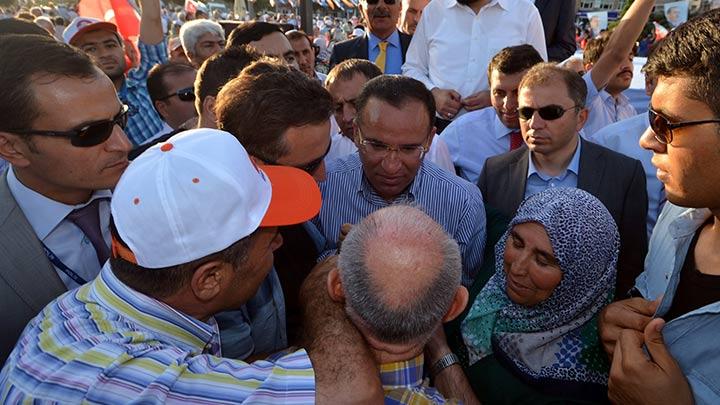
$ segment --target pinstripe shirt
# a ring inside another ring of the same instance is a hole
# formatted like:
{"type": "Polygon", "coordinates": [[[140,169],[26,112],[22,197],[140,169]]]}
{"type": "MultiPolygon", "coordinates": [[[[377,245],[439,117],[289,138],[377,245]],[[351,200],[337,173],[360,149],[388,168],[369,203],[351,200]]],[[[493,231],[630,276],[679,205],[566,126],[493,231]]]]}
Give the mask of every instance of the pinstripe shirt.
{"type": "Polygon", "coordinates": [[[145,404],[168,403],[197,404],[220,403],[313,403],[315,395],[314,372],[307,354],[303,349],[283,356],[274,361],[258,361],[251,364],[221,357],[217,325],[212,317],[207,323],[190,317],[161,302],[130,289],[116,278],[107,263],[96,279],[75,290],[66,293],[51,303],[28,325],[0,374],[0,403],[90,403],[113,404],[141,403],[145,404]]]}
{"type": "Polygon", "coordinates": [[[458,242],[463,262],[463,285],[470,286],[475,275],[482,263],[486,234],[486,219],[481,191],[474,185],[438,167],[431,162],[423,161],[414,180],[404,193],[391,202],[385,200],[376,193],[364,175],[361,161],[357,153],[332,162],[327,170],[326,180],[320,184],[323,202],[320,212],[313,222],[326,239],[325,254],[336,249],[342,223],[356,224],[369,214],[381,208],[398,203],[409,203],[423,210],[444,228],[458,242]]]}
{"type": "Polygon", "coordinates": [[[167,62],[167,53],[165,40],[155,45],[149,45],[138,41],[138,47],[140,54],[140,63],[138,67],[129,71],[123,85],[118,91],[118,98],[129,107],[128,123],[125,129],[126,134],[134,146],[138,146],[154,136],[163,126],[163,122],[156,111],[150,98],[146,83],[149,71],[154,65],[167,62]]]}

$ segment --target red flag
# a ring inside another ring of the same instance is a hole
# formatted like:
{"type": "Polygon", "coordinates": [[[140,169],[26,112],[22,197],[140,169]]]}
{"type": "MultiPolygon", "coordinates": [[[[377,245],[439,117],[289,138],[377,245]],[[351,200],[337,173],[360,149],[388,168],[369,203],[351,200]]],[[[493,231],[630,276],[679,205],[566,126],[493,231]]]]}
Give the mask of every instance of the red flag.
{"type": "Polygon", "coordinates": [[[196,13],[197,9],[197,5],[195,1],[191,0],[185,0],[184,11],[185,9],[186,14],[194,16],[196,13]]]}
{"type": "Polygon", "coordinates": [[[118,31],[124,39],[136,39],[139,35],[140,17],[135,9],[129,4],[127,0],[80,0],[78,7],[79,15],[85,17],[91,17],[114,23],[118,27],[118,31]]]}

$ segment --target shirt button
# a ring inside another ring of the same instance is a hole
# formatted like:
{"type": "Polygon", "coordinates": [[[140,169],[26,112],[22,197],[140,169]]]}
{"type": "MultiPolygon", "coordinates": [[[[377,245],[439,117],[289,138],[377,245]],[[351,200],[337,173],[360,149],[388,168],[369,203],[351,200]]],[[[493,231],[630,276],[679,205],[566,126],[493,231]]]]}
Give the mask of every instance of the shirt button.
{"type": "Polygon", "coordinates": [[[555,187],[556,186],[554,182],[551,182],[550,185],[551,187],[555,187]]]}

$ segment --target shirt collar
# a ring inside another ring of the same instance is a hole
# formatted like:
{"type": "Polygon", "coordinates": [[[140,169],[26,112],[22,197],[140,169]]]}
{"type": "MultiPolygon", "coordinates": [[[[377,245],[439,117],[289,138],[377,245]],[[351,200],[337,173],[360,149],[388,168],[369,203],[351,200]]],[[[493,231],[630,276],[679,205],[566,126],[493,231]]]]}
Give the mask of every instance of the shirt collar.
{"type": "MultiPolygon", "coordinates": [[[[364,170],[361,161],[359,157],[360,151],[351,159],[357,159],[357,165],[355,179],[355,184],[358,184],[357,192],[361,193],[365,198],[367,200],[372,202],[377,201],[381,201],[389,204],[386,200],[379,196],[370,183],[364,173],[364,170]]],[[[405,191],[394,199],[391,203],[406,201],[413,202],[420,191],[423,175],[425,168],[425,156],[412,182],[405,191]]]]}
{"type": "Polygon", "coordinates": [[[626,105],[630,103],[629,99],[625,95],[624,93],[620,93],[617,98],[617,102],[612,95],[605,90],[602,90],[599,94],[605,104],[613,105],[617,105],[619,107],[626,105]]]}
{"type": "Polygon", "coordinates": [[[712,214],[710,210],[706,208],[699,209],[695,208],[689,208],[684,211],[675,219],[671,223],[669,227],[669,231],[672,237],[676,239],[694,234],[700,226],[702,226],[712,214]]]}
{"type": "Polygon", "coordinates": [[[73,210],[84,207],[94,200],[100,198],[110,198],[112,194],[109,190],[99,190],[95,191],[87,202],[77,205],[68,205],[51,199],[27,187],[18,180],[11,165],[7,173],[7,180],[9,189],[34,231],[39,240],[44,240],[73,210]]]}
{"type": "Polygon", "coordinates": [[[423,382],[423,372],[424,358],[423,353],[409,360],[390,363],[380,364],[380,376],[382,385],[384,390],[391,390],[399,388],[415,387],[420,386],[423,382]]]}
{"type": "MultiPolygon", "coordinates": [[[[577,146],[572,158],[567,167],[564,173],[556,177],[558,178],[563,177],[569,172],[573,173],[577,176],[579,176],[579,165],[582,143],[582,141],[577,134],[578,138],[577,146]]],[[[528,151],[529,155],[528,160],[529,160],[527,178],[534,174],[545,180],[549,178],[548,176],[540,172],[535,166],[532,157],[532,151],[528,151]]]]}
{"type": "MultiPolygon", "coordinates": [[[[378,47],[380,42],[384,41],[372,33],[368,31],[368,45],[370,50],[374,49],[378,47]]],[[[400,39],[398,30],[397,29],[385,40],[390,44],[395,47],[400,48],[400,39]]]]}
{"type": "MultiPolygon", "coordinates": [[[[506,10],[510,9],[509,8],[509,0],[492,0],[485,6],[483,7],[488,8],[496,5],[506,10]]],[[[445,0],[445,6],[446,8],[450,8],[454,6],[463,6],[455,0],[445,0]]],[[[468,6],[464,6],[468,8],[470,7],[468,6]]]]}
{"type": "Polygon", "coordinates": [[[206,353],[220,356],[219,332],[217,324],[212,316],[207,323],[200,321],[178,311],[166,304],[132,289],[120,281],[113,273],[109,261],[106,262],[97,278],[91,282],[91,290],[98,303],[105,309],[116,313],[139,326],[141,330],[145,330],[182,349],[195,353],[206,353]]]}
{"type": "Polygon", "coordinates": [[[520,129],[512,129],[505,126],[497,115],[497,111],[492,107],[488,107],[493,109],[494,117],[493,124],[494,134],[496,139],[500,139],[507,136],[511,133],[516,131],[520,132],[520,129]]]}

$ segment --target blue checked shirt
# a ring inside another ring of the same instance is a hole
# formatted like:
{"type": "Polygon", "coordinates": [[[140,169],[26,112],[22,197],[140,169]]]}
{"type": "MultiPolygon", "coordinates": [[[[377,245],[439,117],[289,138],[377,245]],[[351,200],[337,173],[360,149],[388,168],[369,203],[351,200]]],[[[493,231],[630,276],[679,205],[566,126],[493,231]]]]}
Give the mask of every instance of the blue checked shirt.
{"type": "Polygon", "coordinates": [[[380,377],[385,395],[385,405],[421,404],[458,404],[457,400],[446,400],[438,390],[429,386],[429,381],[423,378],[423,372],[424,358],[421,353],[420,355],[407,361],[382,364],[380,367],[380,377]]]}
{"type": "Polygon", "coordinates": [[[120,100],[129,107],[129,116],[125,132],[132,143],[137,146],[143,143],[163,128],[163,122],[157,113],[149,96],[146,82],[149,71],[154,65],[167,62],[167,55],[166,44],[164,40],[154,46],[138,42],[138,46],[141,58],[140,65],[136,68],[129,71],[123,84],[117,93],[120,100]]]}
{"type": "Polygon", "coordinates": [[[0,374],[0,403],[14,404],[23,403],[169,404],[314,403],[315,397],[314,371],[307,353],[303,350],[250,364],[240,361],[222,357],[217,324],[213,318],[203,322],[184,314],[161,302],[131,289],[116,278],[107,262],[97,278],[81,287],[66,293],[49,304],[26,328],[0,374]]]}
{"type": "Polygon", "coordinates": [[[476,186],[440,168],[431,162],[424,160],[414,180],[405,192],[389,203],[377,194],[364,176],[359,154],[353,154],[334,161],[328,166],[326,180],[319,184],[322,195],[323,204],[319,214],[313,222],[326,240],[325,251],[321,257],[325,256],[336,249],[342,223],[356,224],[369,214],[381,208],[397,203],[411,204],[423,210],[444,228],[458,243],[463,261],[463,285],[470,286],[482,262],[486,235],[486,217],[481,192],[476,186]]]}

